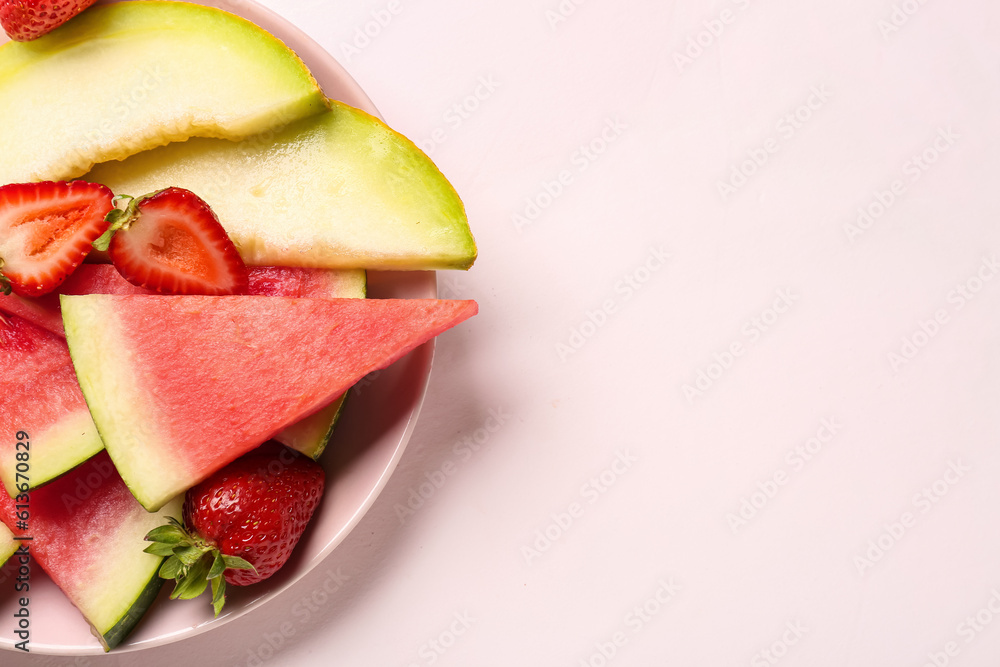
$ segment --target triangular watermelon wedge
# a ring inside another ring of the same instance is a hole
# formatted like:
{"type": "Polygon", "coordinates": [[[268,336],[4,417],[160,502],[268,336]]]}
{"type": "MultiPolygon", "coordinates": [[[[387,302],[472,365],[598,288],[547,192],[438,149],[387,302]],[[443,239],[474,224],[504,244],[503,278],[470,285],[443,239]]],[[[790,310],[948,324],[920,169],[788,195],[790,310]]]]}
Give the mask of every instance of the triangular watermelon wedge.
{"type": "MultiPolygon", "coordinates": [[[[15,499],[0,493],[0,516],[3,532],[25,538],[22,543],[30,558],[37,561],[84,616],[106,651],[114,647],[127,637],[155,599],[163,581],[157,574],[164,558],[145,553],[145,534],[165,522],[168,516],[181,519],[182,497],[175,498],[156,514],[147,512],[132,497],[105,453],[99,453],[80,466],[43,487],[15,499]]],[[[17,590],[29,591],[25,585],[17,590]]]]}
{"type": "Polygon", "coordinates": [[[67,340],[83,393],[104,443],[123,479],[141,504],[152,511],[292,423],[317,410],[368,373],[387,366],[421,344],[478,312],[475,301],[419,299],[333,299],[239,296],[210,297],[188,296],[87,295],[61,297],[67,340]]]}
{"type": "Polygon", "coordinates": [[[0,492],[15,496],[19,483],[25,482],[32,488],[45,484],[91,457],[102,449],[103,445],[77,382],[66,343],[63,339],[16,316],[9,315],[0,321],[0,480],[4,486],[0,492]]]}

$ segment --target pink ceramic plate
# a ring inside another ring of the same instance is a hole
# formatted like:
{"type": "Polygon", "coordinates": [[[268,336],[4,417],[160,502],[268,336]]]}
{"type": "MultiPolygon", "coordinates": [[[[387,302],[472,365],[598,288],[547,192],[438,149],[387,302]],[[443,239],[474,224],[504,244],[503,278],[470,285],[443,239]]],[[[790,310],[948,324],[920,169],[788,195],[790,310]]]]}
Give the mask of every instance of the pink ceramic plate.
{"type": "MultiPolygon", "coordinates": [[[[132,636],[113,652],[118,653],[163,645],[221,626],[266,603],[314,569],[350,532],[373,503],[396,466],[411,435],[425,391],[433,354],[433,343],[428,343],[376,376],[366,378],[348,402],[334,438],[321,460],[328,473],[326,497],[291,561],[277,576],[256,586],[232,592],[221,616],[214,620],[207,599],[173,603],[165,599],[169,584],[132,636]]],[[[30,607],[32,615],[30,649],[36,653],[75,655],[104,653],[83,618],[37,566],[32,570],[30,607]]],[[[338,63],[314,41],[279,16],[249,0],[208,0],[199,4],[222,8],[247,18],[277,36],[299,54],[329,96],[378,115],[370,99],[338,63]]],[[[369,272],[369,297],[436,298],[435,272],[369,272]]],[[[6,567],[0,585],[0,617],[11,618],[17,607],[13,581],[6,567]]],[[[13,623],[0,623],[0,649],[14,651],[13,623]]],[[[0,43],[8,41],[0,32],[0,43]]]]}

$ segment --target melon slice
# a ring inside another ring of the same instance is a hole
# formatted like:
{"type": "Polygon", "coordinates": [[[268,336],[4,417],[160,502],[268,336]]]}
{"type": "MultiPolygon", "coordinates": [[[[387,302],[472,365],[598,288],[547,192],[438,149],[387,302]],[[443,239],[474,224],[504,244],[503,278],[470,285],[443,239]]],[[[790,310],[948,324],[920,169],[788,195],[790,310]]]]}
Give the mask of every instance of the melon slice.
{"type": "Polygon", "coordinates": [[[15,535],[29,535],[32,539],[27,542],[30,556],[38,562],[84,616],[106,651],[118,645],[131,631],[155,599],[163,581],[157,574],[163,558],[144,553],[146,533],[165,522],[169,515],[181,519],[182,497],[171,500],[158,513],[149,513],[132,497],[106,453],[102,452],[70,473],[42,488],[29,493],[29,514],[26,529],[18,527],[15,500],[0,493],[0,518],[15,535]]]}
{"type": "MultiPolygon", "coordinates": [[[[350,298],[366,298],[366,275],[364,270],[330,270],[287,267],[250,267],[249,272],[249,291],[250,295],[277,296],[350,298]]],[[[274,439],[317,460],[329,442],[346,398],[346,392],[328,405],[275,435],[274,439]]],[[[95,294],[153,294],[153,292],[129,283],[112,265],[86,264],[79,267],[59,288],[59,293],[74,295],[95,294]]],[[[63,337],[65,333],[57,294],[49,294],[39,299],[0,294],[0,311],[22,316],[27,320],[63,337]]]]}
{"type": "Polygon", "coordinates": [[[82,175],[96,163],[126,157],[140,151],[195,136],[237,139],[270,130],[327,108],[327,103],[318,85],[302,61],[279,40],[253,24],[228,12],[189,3],[154,1],[97,5],[54,31],[32,42],[8,42],[0,50],[0,183],[66,179],[82,175]]]}
{"type": "Polygon", "coordinates": [[[153,510],[280,431],[330,402],[366,374],[389,365],[410,350],[478,312],[475,301],[380,299],[332,299],[238,296],[87,296],[61,296],[67,339],[80,384],[107,449],[130,490],[147,509],[153,510]]]}
{"type": "Polygon", "coordinates": [[[101,450],[103,445],[80,390],[65,340],[16,316],[8,316],[5,322],[0,322],[0,478],[8,494],[15,495],[18,482],[27,481],[32,488],[42,485],[78,465],[101,450]],[[18,433],[26,433],[30,444],[29,459],[18,476],[16,442],[18,433]]]}
{"type": "Polygon", "coordinates": [[[478,254],[462,202],[446,178],[421,150],[376,118],[340,102],[331,102],[332,110],[298,122],[277,133],[253,137],[238,143],[204,139],[167,146],[135,156],[123,162],[98,165],[85,178],[109,186],[114,192],[139,195],[172,185],[197,192],[211,205],[248,265],[282,265],[399,270],[468,269],[478,254]]]}

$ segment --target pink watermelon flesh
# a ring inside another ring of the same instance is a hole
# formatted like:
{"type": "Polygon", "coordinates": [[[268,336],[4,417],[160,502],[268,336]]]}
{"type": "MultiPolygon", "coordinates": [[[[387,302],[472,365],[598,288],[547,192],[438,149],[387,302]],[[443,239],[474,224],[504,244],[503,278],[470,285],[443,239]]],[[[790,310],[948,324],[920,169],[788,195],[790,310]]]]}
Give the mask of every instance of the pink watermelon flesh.
{"type": "Polygon", "coordinates": [[[322,407],[370,372],[388,366],[414,348],[478,312],[475,301],[339,299],[233,296],[89,296],[62,296],[62,308],[71,355],[92,414],[116,467],[138,500],[151,511],[289,425],[322,407]]]}
{"type": "Polygon", "coordinates": [[[44,484],[96,454],[103,446],[77,381],[65,340],[16,316],[8,315],[0,325],[0,477],[9,495],[14,495],[18,481],[28,481],[31,488],[44,484]],[[30,445],[27,462],[22,461],[21,478],[17,477],[17,433],[26,434],[30,445]]]}
{"type": "Polygon", "coordinates": [[[20,317],[59,336],[64,336],[62,320],[59,310],[58,294],[50,293],[38,298],[27,298],[12,293],[7,295],[0,293],[0,316],[4,313],[20,317]]]}
{"type": "Polygon", "coordinates": [[[149,513],[132,497],[106,453],[102,452],[68,474],[29,494],[26,524],[19,524],[18,504],[25,501],[0,494],[0,519],[15,536],[27,535],[33,539],[26,541],[31,558],[39,564],[89,622],[107,651],[126,637],[153,601],[163,581],[157,574],[162,558],[143,553],[145,533],[165,522],[167,515],[180,519],[181,499],[175,499],[159,513],[149,513]]]}
{"type": "MultiPolygon", "coordinates": [[[[114,294],[119,295],[142,294],[153,295],[154,291],[136,286],[124,279],[111,264],[82,264],[67,278],[55,293],[39,298],[28,298],[15,295],[0,295],[0,311],[19,316],[60,336],[65,336],[59,302],[58,295],[114,294]]],[[[249,277],[248,295],[310,297],[342,297],[345,291],[353,289],[357,271],[346,271],[293,267],[248,267],[249,277]]]]}
{"type": "MultiPolygon", "coordinates": [[[[356,271],[343,271],[294,267],[249,267],[249,294],[263,296],[332,297],[363,296],[363,273],[356,271]]],[[[346,397],[342,394],[328,405],[275,435],[275,439],[315,459],[321,454],[329,439],[346,397]]],[[[129,283],[111,264],[82,264],[59,287],[58,293],[70,295],[103,294],[155,294],[155,292],[129,283]]],[[[57,294],[48,294],[40,299],[26,298],[12,294],[7,296],[0,295],[0,310],[22,316],[29,321],[63,337],[65,333],[57,294]]]]}

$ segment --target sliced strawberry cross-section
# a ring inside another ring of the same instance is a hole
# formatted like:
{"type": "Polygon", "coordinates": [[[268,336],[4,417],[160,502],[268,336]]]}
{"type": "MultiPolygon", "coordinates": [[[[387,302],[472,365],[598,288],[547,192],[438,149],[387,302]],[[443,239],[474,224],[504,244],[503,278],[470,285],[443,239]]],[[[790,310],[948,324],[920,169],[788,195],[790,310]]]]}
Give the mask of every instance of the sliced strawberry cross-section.
{"type": "Polygon", "coordinates": [[[108,250],[112,262],[124,278],[135,285],[166,294],[226,295],[246,293],[248,286],[248,271],[234,244],[207,203],[192,192],[181,188],[172,187],[131,200],[125,209],[115,210],[110,216],[112,223],[107,233],[94,244],[96,248],[108,250]]]}
{"type": "Polygon", "coordinates": [[[113,193],[103,185],[82,181],[11,184],[0,187],[0,273],[0,289],[12,291],[22,296],[37,297],[52,291],[82,262],[91,249],[91,244],[109,227],[105,217],[113,207],[113,193]]]}

